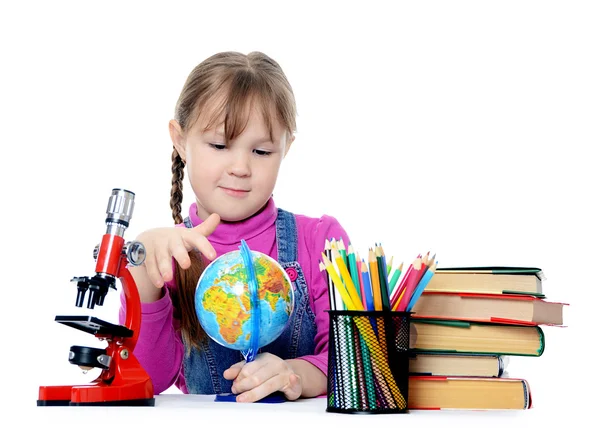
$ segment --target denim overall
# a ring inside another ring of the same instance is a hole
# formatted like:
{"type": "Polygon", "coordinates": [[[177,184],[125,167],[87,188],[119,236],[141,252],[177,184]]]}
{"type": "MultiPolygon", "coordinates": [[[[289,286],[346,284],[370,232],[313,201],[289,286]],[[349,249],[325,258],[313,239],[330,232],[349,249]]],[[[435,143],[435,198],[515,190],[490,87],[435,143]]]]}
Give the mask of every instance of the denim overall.
{"type": "MultiPolygon", "coordinates": [[[[297,233],[295,216],[291,213],[278,209],[276,224],[276,232],[278,259],[279,264],[285,269],[292,282],[294,297],[294,308],[288,324],[284,331],[276,340],[260,349],[258,353],[269,352],[283,359],[288,359],[314,354],[316,330],[315,316],[309,304],[309,297],[307,284],[301,268],[297,260],[297,233]]],[[[218,394],[231,392],[232,381],[223,378],[223,372],[234,364],[244,359],[240,351],[235,350],[222,346],[214,341],[209,337],[205,337],[200,349],[193,347],[190,354],[185,356],[183,360],[184,373],[188,394],[218,394]]],[[[193,228],[193,226],[188,216],[184,221],[186,227],[193,228]]]]}

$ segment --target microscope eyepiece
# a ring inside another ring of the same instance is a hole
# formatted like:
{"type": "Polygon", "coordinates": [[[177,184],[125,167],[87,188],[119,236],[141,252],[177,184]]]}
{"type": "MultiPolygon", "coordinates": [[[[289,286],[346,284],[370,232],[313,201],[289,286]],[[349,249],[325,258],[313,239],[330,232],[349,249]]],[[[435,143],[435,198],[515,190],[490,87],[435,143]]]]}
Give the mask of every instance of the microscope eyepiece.
{"type": "Polygon", "coordinates": [[[109,227],[115,224],[122,227],[124,229],[128,227],[133,213],[134,207],[135,194],[133,192],[123,189],[114,188],[112,191],[106,210],[107,216],[105,221],[109,227]]]}

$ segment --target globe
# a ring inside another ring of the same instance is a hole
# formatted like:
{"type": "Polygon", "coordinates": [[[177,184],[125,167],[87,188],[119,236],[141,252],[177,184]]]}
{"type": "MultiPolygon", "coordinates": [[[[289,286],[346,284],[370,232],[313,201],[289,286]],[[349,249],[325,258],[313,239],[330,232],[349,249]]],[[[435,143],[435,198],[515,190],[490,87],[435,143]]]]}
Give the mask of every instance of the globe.
{"type": "Polygon", "coordinates": [[[195,292],[195,308],[200,323],[207,335],[222,346],[242,351],[244,355],[253,348],[260,348],[272,342],[285,330],[293,310],[294,298],[291,281],[286,272],[276,260],[262,253],[249,250],[243,241],[239,250],[226,253],[212,261],[201,274],[195,292]]]}

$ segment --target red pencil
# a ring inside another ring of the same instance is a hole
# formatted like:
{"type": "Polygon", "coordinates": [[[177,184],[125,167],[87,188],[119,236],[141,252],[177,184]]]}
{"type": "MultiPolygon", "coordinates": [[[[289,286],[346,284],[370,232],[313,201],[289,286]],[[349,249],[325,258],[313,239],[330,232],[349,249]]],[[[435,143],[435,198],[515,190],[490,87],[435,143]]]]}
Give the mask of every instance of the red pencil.
{"type": "Polygon", "coordinates": [[[423,265],[422,260],[419,256],[412,264],[413,268],[409,278],[407,279],[406,290],[403,295],[402,300],[398,308],[399,311],[406,311],[409,302],[411,301],[412,295],[421,277],[422,267],[423,265]]]}
{"type": "MultiPolygon", "coordinates": [[[[414,261],[408,268],[400,280],[400,282],[393,293],[390,303],[392,308],[395,306],[397,301],[401,295],[402,291],[406,286],[407,280],[411,274],[413,270],[414,261]]],[[[417,257],[417,259],[421,258],[420,253],[417,257]]],[[[404,294],[403,299],[407,296],[404,294]]]]}

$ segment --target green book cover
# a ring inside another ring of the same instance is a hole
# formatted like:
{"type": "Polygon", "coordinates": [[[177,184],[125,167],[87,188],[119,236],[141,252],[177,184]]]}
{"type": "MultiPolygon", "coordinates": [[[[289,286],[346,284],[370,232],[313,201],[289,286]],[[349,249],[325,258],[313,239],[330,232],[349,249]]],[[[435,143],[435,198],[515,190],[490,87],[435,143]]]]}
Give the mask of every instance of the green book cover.
{"type": "Polygon", "coordinates": [[[545,335],[541,327],[537,326],[525,326],[488,322],[474,322],[455,320],[423,319],[420,318],[411,320],[411,324],[428,324],[446,326],[461,328],[468,328],[474,325],[481,326],[488,326],[519,327],[528,327],[535,328],[538,334],[539,340],[539,347],[537,351],[531,354],[523,353],[518,353],[509,351],[505,352],[475,351],[468,351],[445,349],[434,349],[430,348],[426,349],[415,348],[411,348],[410,351],[419,352],[431,352],[450,353],[473,354],[489,354],[501,356],[505,355],[535,357],[541,356],[545,349],[545,335]]]}

